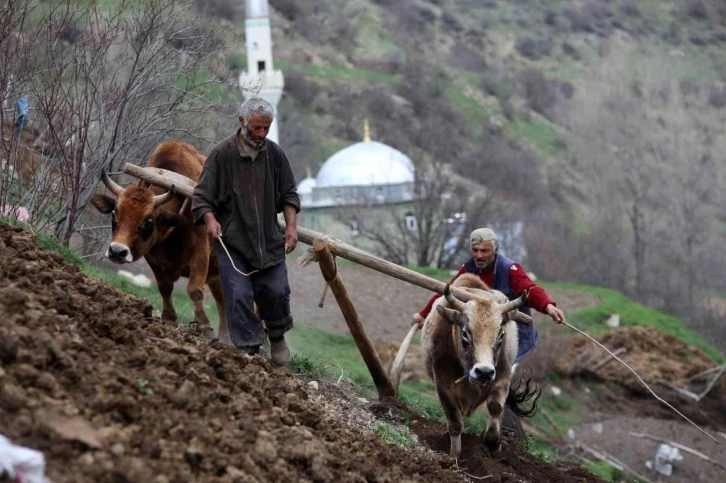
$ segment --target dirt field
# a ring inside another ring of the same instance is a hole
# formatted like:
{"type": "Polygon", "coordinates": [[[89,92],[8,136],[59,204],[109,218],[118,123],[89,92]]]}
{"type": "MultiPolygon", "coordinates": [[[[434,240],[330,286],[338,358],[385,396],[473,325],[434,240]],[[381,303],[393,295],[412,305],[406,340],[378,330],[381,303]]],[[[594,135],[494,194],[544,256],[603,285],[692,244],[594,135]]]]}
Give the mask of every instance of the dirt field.
{"type": "MultiPolygon", "coordinates": [[[[459,470],[450,458],[425,449],[408,450],[387,444],[365,429],[367,422],[351,417],[350,402],[324,399],[318,394],[311,395],[304,382],[273,368],[260,357],[249,358],[230,348],[198,343],[200,338],[164,325],[153,316],[150,304],[119,292],[106,283],[85,278],[74,265],[38,247],[31,235],[0,224],[0,423],[1,432],[15,442],[44,452],[52,482],[288,482],[292,481],[349,482],[471,481],[462,470],[491,482],[538,481],[586,482],[600,480],[576,467],[552,467],[520,452],[504,452],[490,460],[477,437],[470,437],[459,470]]],[[[443,449],[445,431],[441,423],[419,420],[412,423],[420,439],[436,449],[443,449]]]]}

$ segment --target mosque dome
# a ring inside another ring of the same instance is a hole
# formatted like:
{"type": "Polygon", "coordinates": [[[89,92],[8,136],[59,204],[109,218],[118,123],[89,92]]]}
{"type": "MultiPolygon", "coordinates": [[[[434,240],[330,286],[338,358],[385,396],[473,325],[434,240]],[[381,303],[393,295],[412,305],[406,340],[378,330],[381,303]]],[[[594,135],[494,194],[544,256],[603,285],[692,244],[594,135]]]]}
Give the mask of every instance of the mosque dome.
{"type": "Polygon", "coordinates": [[[334,154],[323,163],[317,175],[317,187],[370,186],[409,183],[414,183],[414,168],[411,159],[397,149],[382,143],[374,141],[363,141],[350,146],[334,154]]]}

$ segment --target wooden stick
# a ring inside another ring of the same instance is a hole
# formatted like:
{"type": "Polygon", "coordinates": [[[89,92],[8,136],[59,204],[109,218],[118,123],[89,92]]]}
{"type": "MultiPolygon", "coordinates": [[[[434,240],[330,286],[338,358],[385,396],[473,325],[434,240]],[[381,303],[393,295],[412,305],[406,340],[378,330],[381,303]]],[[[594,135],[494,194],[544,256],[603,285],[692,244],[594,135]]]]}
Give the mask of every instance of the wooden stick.
{"type": "Polygon", "coordinates": [[[591,372],[595,372],[602,367],[606,365],[614,359],[612,358],[628,351],[625,347],[621,347],[613,352],[612,356],[609,355],[605,358],[599,361],[591,366],[585,368],[584,370],[591,372]]]}
{"type": "Polygon", "coordinates": [[[568,323],[563,321],[561,323],[584,336],[593,342],[607,352],[636,376],[636,377],[656,399],[668,407],[715,442],[720,443],[717,439],[701,428],[666,401],[659,397],[632,367],[615,355],[602,344],[598,341],[589,335],[568,323]]]}
{"type": "Polygon", "coordinates": [[[318,256],[319,263],[322,274],[334,295],[343,314],[352,336],[371,375],[378,391],[380,398],[394,397],[396,393],[387,375],[373,344],[361,323],[358,315],[341,277],[337,272],[335,263],[324,239],[318,239],[313,242],[313,247],[318,256]]]}
{"type": "MultiPolygon", "coordinates": [[[[341,241],[330,238],[328,249],[332,255],[341,257],[393,277],[442,295],[446,283],[405,268],[356,248],[341,241]]],[[[191,197],[195,183],[188,178],[172,172],[155,168],[144,168],[127,163],[124,167],[124,173],[128,174],[153,184],[168,188],[173,184],[177,187],[177,193],[184,196],[191,197]]],[[[299,241],[312,246],[316,239],[324,237],[322,233],[299,226],[297,228],[299,241]]],[[[465,302],[475,298],[472,294],[458,287],[450,287],[453,295],[457,298],[465,302]]],[[[285,228],[284,221],[279,221],[281,228],[285,228]]]]}
{"type": "Polygon", "coordinates": [[[699,401],[709,393],[715,384],[717,380],[721,377],[726,369],[726,364],[724,364],[721,368],[719,372],[717,374],[710,382],[706,388],[702,393],[698,395],[698,399],[697,400],[699,401]]]}
{"type": "Polygon", "coordinates": [[[389,375],[392,385],[397,394],[399,387],[401,374],[404,364],[406,355],[413,339],[416,333],[419,329],[419,324],[417,323],[412,324],[412,325],[398,350],[391,367],[389,375]]]}
{"type": "Polygon", "coordinates": [[[678,443],[657,437],[645,433],[629,432],[631,436],[648,439],[661,443],[668,444],[668,445],[679,449],[703,459],[725,470],[726,470],[726,465],[723,464],[698,451],[678,443]]]}
{"type": "Polygon", "coordinates": [[[687,379],[687,382],[690,382],[700,378],[718,371],[721,370],[723,366],[718,366],[711,368],[696,374],[687,379]]]}
{"type": "Polygon", "coordinates": [[[690,391],[680,387],[668,381],[660,380],[658,382],[672,389],[682,396],[687,397],[697,402],[698,402],[698,395],[690,391]]]}
{"type": "Polygon", "coordinates": [[[567,439],[565,434],[548,413],[548,412],[541,408],[539,410],[542,414],[544,418],[548,421],[555,431],[558,437],[564,441],[568,440],[567,439]]]}

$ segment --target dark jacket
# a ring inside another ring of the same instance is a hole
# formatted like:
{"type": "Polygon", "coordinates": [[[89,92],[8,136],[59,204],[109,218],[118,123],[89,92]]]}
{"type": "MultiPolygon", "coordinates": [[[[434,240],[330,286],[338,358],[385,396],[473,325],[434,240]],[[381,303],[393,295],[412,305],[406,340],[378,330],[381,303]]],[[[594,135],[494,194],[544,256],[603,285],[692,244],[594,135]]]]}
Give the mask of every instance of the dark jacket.
{"type": "Polygon", "coordinates": [[[222,226],[222,239],[227,247],[240,253],[257,270],[280,264],[285,258],[284,235],[277,221],[277,214],[283,211],[283,205],[290,205],[300,212],[300,201],[296,189],[296,180],[284,151],[274,142],[266,139],[265,146],[254,160],[248,155],[241,154],[237,133],[215,146],[207,158],[192,197],[192,213],[196,223],[204,223],[203,216],[211,211],[222,226]]]}

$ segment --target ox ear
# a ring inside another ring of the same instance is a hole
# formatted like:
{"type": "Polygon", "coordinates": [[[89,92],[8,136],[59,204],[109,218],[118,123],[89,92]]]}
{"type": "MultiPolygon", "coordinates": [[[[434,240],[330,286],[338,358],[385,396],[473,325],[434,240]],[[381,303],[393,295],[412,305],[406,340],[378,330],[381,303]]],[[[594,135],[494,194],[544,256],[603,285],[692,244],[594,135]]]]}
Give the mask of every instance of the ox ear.
{"type": "Polygon", "coordinates": [[[460,327],[464,327],[464,322],[463,317],[465,317],[461,312],[446,308],[442,305],[437,305],[437,310],[440,315],[448,322],[453,325],[456,325],[460,327]]]}
{"type": "Polygon", "coordinates": [[[96,195],[91,199],[91,203],[102,213],[107,214],[111,213],[116,207],[116,200],[107,196],[103,195],[96,195]]]}
{"type": "Polygon", "coordinates": [[[518,322],[528,325],[533,323],[532,317],[518,310],[509,313],[509,319],[518,322]]]}
{"type": "Polygon", "coordinates": [[[174,227],[183,225],[186,221],[186,217],[183,215],[170,212],[162,209],[159,213],[156,218],[157,224],[166,227],[174,227]]]}

